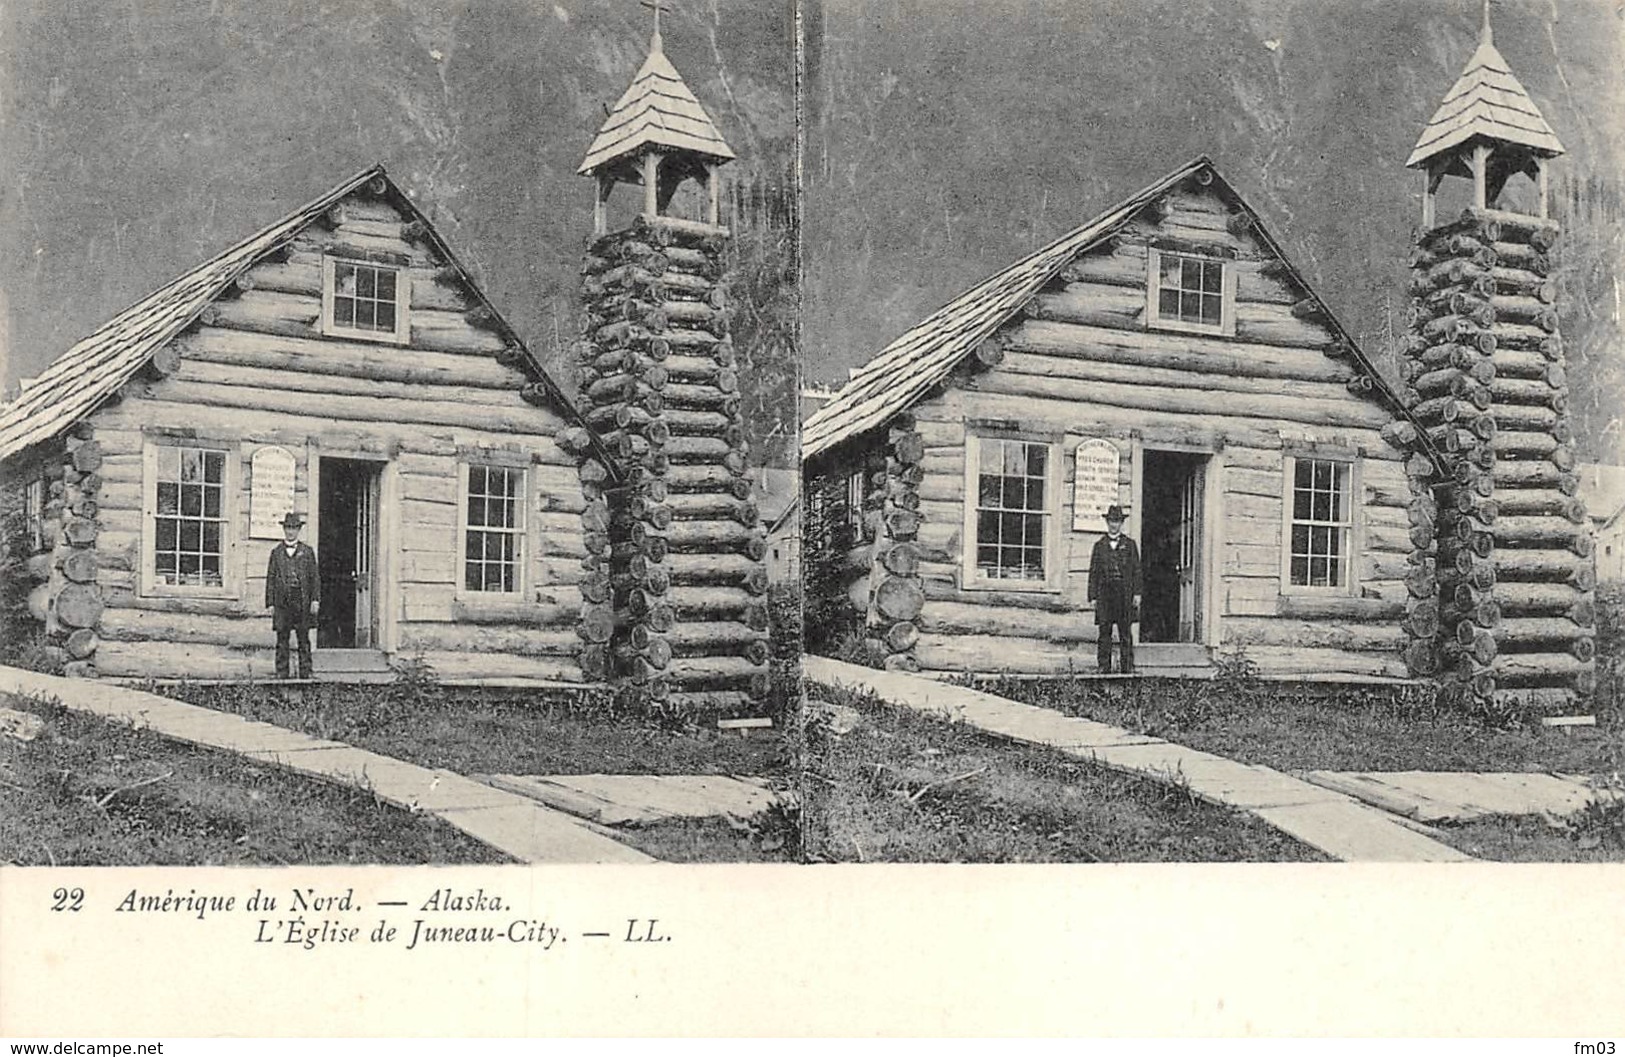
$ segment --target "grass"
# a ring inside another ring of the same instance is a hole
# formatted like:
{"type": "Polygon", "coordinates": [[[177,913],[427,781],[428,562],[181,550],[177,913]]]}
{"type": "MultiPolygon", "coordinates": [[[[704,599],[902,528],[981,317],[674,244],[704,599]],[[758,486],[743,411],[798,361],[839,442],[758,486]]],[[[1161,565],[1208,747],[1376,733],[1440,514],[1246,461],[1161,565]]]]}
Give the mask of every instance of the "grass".
{"type": "Polygon", "coordinates": [[[33,741],[0,736],[0,862],[21,865],[199,865],[497,863],[508,859],[432,816],[413,815],[378,800],[366,791],[329,785],[273,768],[250,765],[236,755],[177,743],[152,733],[29,698],[0,694],[0,705],[42,716],[46,726],[33,741]]]}
{"type": "MultiPolygon", "coordinates": [[[[723,774],[778,778],[786,795],[790,792],[788,743],[781,730],[754,730],[749,736],[633,715],[612,708],[607,696],[590,690],[545,692],[442,687],[428,681],[406,678],[389,684],[280,687],[273,684],[194,684],[164,688],[166,696],[353,745],[423,766],[467,774],[723,774]]],[[[797,821],[770,816],[746,821],[720,819],[671,819],[614,829],[614,837],[665,862],[791,861],[801,851],[797,821]]]]}
{"type": "Polygon", "coordinates": [[[364,685],[329,683],[286,688],[271,684],[182,684],[157,691],[168,697],[340,741],[424,766],[466,774],[783,774],[789,765],[786,743],[780,731],[754,731],[750,737],[698,726],[682,727],[613,710],[604,696],[587,690],[527,691],[445,687],[407,679],[388,684],[364,685]]]}
{"type": "Polygon", "coordinates": [[[1500,862],[1537,863],[1625,863],[1625,812],[1619,809],[1623,802],[1616,800],[1611,815],[1583,816],[1556,827],[1540,817],[1494,817],[1463,824],[1438,827],[1438,839],[1475,858],[1500,862]]]}
{"type": "Polygon", "coordinates": [[[1625,728],[1617,705],[1598,703],[1598,727],[1546,728],[1533,721],[1502,728],[1440,703],[1426,687],[1319,685],[1258,681],[1232,667],[1208,682],[1149,678],[1130,681],[979,679],[967,684],[1007,698],[1147,734],[1241,761],[1290,772],[1319,769],[1357,771],[1518,771],[1604,774],[1618,772],[1625,749],[1625,728]]]}
{"type": "Polygon", "coordinates": [[[1254,861],[1326,861],[1319,853],[1246,814],[1200,801],[1184,786],[1118,773],[1041,747],[1014,745],[947,719],[920,715],[846,688],[817,688],[819,699],[857,710],[861,717],[848,733],[836,734],[824,709],[811,705],[807,719],[806,842],[813,861],[1046,863],[1090,861],[1183,862],[1254,861]]]}

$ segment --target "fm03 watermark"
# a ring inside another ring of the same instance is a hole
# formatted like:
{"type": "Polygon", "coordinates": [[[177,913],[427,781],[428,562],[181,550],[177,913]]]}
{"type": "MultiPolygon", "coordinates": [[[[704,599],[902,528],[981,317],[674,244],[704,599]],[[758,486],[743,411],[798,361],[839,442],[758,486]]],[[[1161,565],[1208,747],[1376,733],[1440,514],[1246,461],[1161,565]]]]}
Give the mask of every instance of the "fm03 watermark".
{"type": "Polygon", "coordinates": [[[1617,1051],[1615,1041],[1609,1040],[1603,1040],[1594,1042],[1586,1042],[1576,1041],[1573,1045],[1573,1054],[1577,1057],[1615,1057],[1617,1051]]]}

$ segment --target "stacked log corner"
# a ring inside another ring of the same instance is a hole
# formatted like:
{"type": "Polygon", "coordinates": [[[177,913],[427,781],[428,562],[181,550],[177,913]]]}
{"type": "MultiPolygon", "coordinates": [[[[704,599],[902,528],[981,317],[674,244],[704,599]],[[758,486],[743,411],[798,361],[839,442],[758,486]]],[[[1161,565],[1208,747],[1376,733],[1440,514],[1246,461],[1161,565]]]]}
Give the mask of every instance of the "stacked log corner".
{"type": "Polygon", "coordinates": [[[631,228],[591,240],[583,272],[584,340],[577,344],[578,386],[588,423],[624,478],[612,488],[601,465],[587,457],[585,439],[577,439],[587,497],[589,599],[583,621],[583,666],[589,677],[607,679],[626,704],[686,713],[749,713],[758,710],[769,689],[766,538],[748,479],[747,451],[724,289],[725,229],[663,218],[641,218],[631,228]]]}
{"type": "Polygon", "coordinates": [[[47,455],[39,471],[46,492],[40,527],[40,548],[20,564],[29,584],[26,606],[30,619],[43,634],[43,659],[49,669],[70,677],[93,678],[98,674],[95,662],[103,603],[97,580],[99,563],[96,547],[99,530],[98,514],[102,453],[88,424],[82,424],[69,435],[60,449],[47,455]]]}
{"type": "Polygon", "coordinates": [[[1439,675],[1449,695],[1470,708],[1502,712],[1515,707],[1550,713],[1571,712],[1594,689],[1594,621],[1592,541],[1577,491],[1562,342],[1558,330],[1550,255],[1559,231],[1554,222],[1497,211],[1469,209],[1460,219],[1423,232],[1412,261],[1413,326],[1404,367],[1405,398],[1417,423],[1394,423],[1389,439],[1418,446],[1417,425],[1441,455],[1446,473],[1436,477],[1418,451],[1411,463],[1413,543],[1408,662],[1413,675],[1439,675]]]}
{"type": "Polygon", "coordinates": [[[865,519],[874,529],[869,535],[873,542],[867,628],[870,650],[890,670],[918,671],[920,667],[914,651],[920,635],[916,621],[926,600],[916,540],[920,526],[920,484],[922,480],[923,441],[910,415],[894,418],[887,432],[885,448],[873,450],[866,465],[865,519]]]}

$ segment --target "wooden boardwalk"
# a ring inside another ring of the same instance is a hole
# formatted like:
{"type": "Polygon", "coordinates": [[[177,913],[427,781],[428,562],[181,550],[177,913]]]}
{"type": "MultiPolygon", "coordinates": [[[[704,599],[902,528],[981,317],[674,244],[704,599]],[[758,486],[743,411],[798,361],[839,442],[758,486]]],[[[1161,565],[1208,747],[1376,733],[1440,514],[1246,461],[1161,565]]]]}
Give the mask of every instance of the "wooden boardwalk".
{"type": "Polygon", "coordinates": [[[803,657],[803,673],[808,682],[866,690],[897,706],[967,724],[988,733],[1016,741],[1044,746],[1112,768],[1184,785],[1203,800],[1252,813],[1274,827],[1339,860],[1354,862],[1464,862],[1472,858],[1417,831],[1392,815],[1346,795],[1262,766],[1246,764],[1119,728],[906,673],[880,671],[820,657],[803,657]]]}
{"type": "Polygon", "coordinates": [[[321,780],[362,789],[395,806],[436,816],[462,832],[524,863],[626,863],[655,861],[574,818],[527,797],[486,785],[446,770],[434,770],[338,742],[112,684],[53,676],[0,666],[0,691],[57,700],[64,707],[135,725],[171,739],[230,751],[257,762],[294,771],[321,780]]]}

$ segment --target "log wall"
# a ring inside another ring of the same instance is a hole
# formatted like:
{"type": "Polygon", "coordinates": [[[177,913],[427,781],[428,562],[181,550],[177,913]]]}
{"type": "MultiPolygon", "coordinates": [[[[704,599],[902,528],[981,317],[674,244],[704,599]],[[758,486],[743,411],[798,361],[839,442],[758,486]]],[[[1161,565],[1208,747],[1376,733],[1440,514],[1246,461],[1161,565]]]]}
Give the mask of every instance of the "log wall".
{"type": "MultiPolygon", "coordinates": [[[[1300,289],[1216,193],[1193,185],[1168,196],[1161,215],[1148,211],[1115,236],[1075,259],[942,388],[881,429],[883,495],[909,504],[908,535],[896,533],[884,512],[870,557],[869,584],[895,586],[887,600],[871,589],[865,601],[872,635],[893,666],[932,670],[1049,673],[1094,669],[1096,630],[1086,582],[1095,533],[1073,531],[1074,450],[1086,438],[1107,438],[1119,449],[1119,499],[1134,508],[1146,449],[1206,452],[1210,531],[1207,646],[1244,647],[1266,673],[1404,676],[1401,632],[1412,548],[1405,454],[1381,433],[1395,418],[1300,289]],[[966,576],[966,469],[966,440],[969,433],[1059,442],[1061,493],[1055,511],[1058,575],[1047,585],[972,583],[966,576]],[[1354,464],[1353,582],[1345,595],[1295,593],[1283,580],[1285,458],[1296,452],[1349,458],[1354,464]],[[1202,252],[1231,261],[1236,291],[1234,335],[1195,334],[1147,327],[1147,271],[1152,247],[1202,252]],[[919,601],[886,560],[902,546],[909,552],[891,566],[912,567],[919,601]],[[898,460],[895,446],[904,439],[920,451],[918,462],[898,460]]],[[[825,460],[822,474],[846,473],[857,465],[855,441],[846,454],[825,460]]],[[[1138,509],[1132,510],[1130,531],[1141,537],[1138,509]]]]}
{"type": "Polygon", "coordinates": [[[250,457],[262,444],[282,445],[296,458],[296,509],[309,513],[315,457],[368,456],[384,465],[380,529],[383,646],[399,657],[420,656],[446,678],[581,681],[585,507],[575,456],[558,442],[567,425],[558,408],[526,400],[536,383],[480,301],[420,231],[391,204],[362,191],[250,270],[111,404],[95,413],[87,425],[101,454],[100,501],[92,519],[99,615],[88,625],[102,645],[91,658],[100,674],[128,678],[233,678],[272,675],[273,638],[263,601],[265,559],[275,541],[249,538],[250,457]],[[143,592],[143,444],[189,437],[230,447],[236,500],[222,590],[143,592]],[[524,595],[495,598],[461,590],[459,462],[483,458],[523,469],[527,475],[524,595]],[[411,294],[408,345],[324,336],[321,326],[323,255],[329,253],[406,265],[411,294]]]}
{"type": "MultiPolygon", "coordinates": [[[[1415,479],[1418,545],[1406,658],[1414,674],[1441,675],[1449,694],[1471,710],[1501,713],[1522,706],[1545,712],[1573,712],[1594,690],[1594,544],[1583,503],[1577,500],[1564,356],[1555,309],[1556,287],[1548,277],[1558,232],[1555,222],[1492,210],[1469,209],[1459,218],[1423,232],[1412,260],[1413,325],[1404,372],[1419,423],[1445,451],[1449,474],[1415,479]]],[[[1392,433],[1399,443],[1416,443],[1415,431],[1392,433]]]]}
{"type": "MultiPolygon", "coordinates": [[[[589,672],[612,679],[628,704],[685,712],[758,714],[769,689],[766,532],[746,476],[748,464],[723,272],[726,229],[652,216],[591,242],[583,272],[584,336],[576,346],[578,388],[587,406],[587,419],[616,457],[626,481],[612,490],[583,464],[588,572],[582,588],[590,593],[592,646],[585,658],[589,672]]],[[[584,437],[571,435],[578,451],[584,451],[584,437]]]]}

